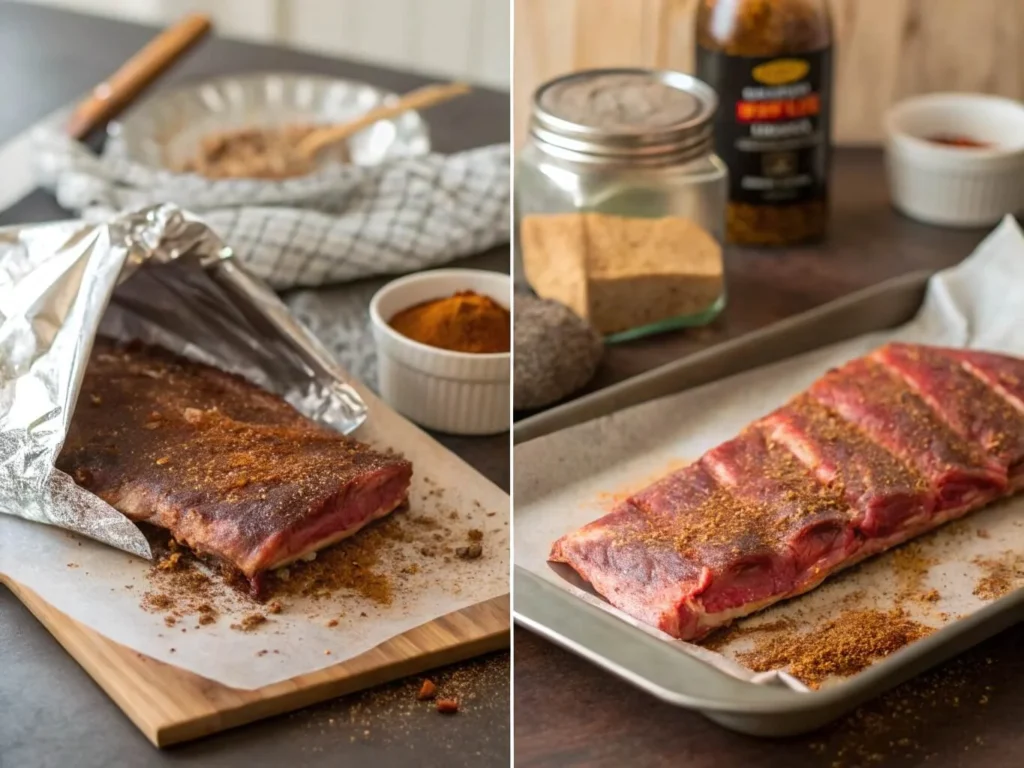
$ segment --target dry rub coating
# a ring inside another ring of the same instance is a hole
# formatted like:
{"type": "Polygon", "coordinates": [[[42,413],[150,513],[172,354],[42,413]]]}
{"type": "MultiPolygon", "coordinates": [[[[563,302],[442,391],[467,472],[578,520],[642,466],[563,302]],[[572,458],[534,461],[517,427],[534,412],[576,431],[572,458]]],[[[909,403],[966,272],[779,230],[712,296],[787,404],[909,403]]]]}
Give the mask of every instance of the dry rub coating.
{"type": "Polygon", "coordinates": [[[170,530],[175,538],[198,552],[219,558],[243,573],[257,589],[260,574],[350,534],[406,502],[412,465],[400,457],[383,454],[310,420],[277,397],[236,376],[186,360],[164,350],[135,344],[124,347],[99,339],[93,351],[69,434],[56,466],[135,521],[145,521],[170,530]]]}

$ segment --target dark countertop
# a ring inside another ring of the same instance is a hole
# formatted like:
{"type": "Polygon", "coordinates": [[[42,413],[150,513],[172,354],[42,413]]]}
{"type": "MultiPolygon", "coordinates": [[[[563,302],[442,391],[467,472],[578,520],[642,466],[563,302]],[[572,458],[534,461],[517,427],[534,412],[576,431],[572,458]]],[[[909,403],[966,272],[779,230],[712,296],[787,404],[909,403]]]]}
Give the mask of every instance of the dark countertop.
{"type": "MultiPolygon", "coordinates": [[[[97,768],[180,764],[200,766],[338,766],[362,762],[379,766],[417,765],[472,766],[508,765],[509,749],[509,653],[450,667],[439,675],[461,692],[468,706],[455,717],[441,717],[428,707],[411,707],[419,682],[411,679],[163,751],[155,750],[9,591],[0,586],[0,768],[97,768]]],[[[0,2],[0,80],[4,85],[6,108],[0,110],[0,144],[101,81],[155,34],[152,28],[9,2],[0,2]]],[[[247,71],[281,70],[321,72],[369,82],[402,93],[425,83],[422,77],[277,48],[210,38],[154,87],[159,88],[189,78],[247,71]]],[[[469,96],[425,113],[437,151],[451,151],[508,140],[509,95],[480,89],[469,96]]],[[[506,491],[509,487],[508,435],[485,438],[438,437],[506,491]]],[[[46,193],[35,192],[0,215],[0,225],[67,217],[46,193]]],[[[466,265],[507,271],[508,248],[463,261],[466,265]]]]}
{"type": "MultiPolygon", "coordinates": [[[[691,712],[665,704],[521,628],[515,629],[515,750],[517,766],[728,766],[778,766],[782,768],[849,768],[856,766],[962,766],[1019,765],[1024,735],[1018,725],[1024,718],[1024,662],[1019,651],[1024,643],[1024,626],[1016,626],[931,673],[910,682],[819,733],[779,741],[759,740],[730,732],[691,712]]],[[[727,250],[728,308],[710,328],[673,333],[610,347],[590,390],[600,388],[896,275],[922,269],[933,270],[953,265],[968,255],[989,230],[948,230],[930,227],[902,217],[889,207],[880,150],[847,149],[836,151],[832,186],[833,208],[829,238],[818,245],[780,250],[727,250]]]]}

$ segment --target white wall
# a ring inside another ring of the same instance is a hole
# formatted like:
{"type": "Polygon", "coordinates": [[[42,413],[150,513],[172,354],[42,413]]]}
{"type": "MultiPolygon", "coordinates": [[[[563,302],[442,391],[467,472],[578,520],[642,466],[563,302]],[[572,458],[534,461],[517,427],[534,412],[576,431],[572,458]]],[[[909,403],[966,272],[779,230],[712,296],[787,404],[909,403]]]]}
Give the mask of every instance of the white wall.
{"type": "Polygon", "coordinates": [[[282,44],[445,78],[460,79],[507,89],[510,82],[510,0],[28,0],[37,3],[65,7],[91,13],[156,24],[168,23],[192,10],[210,14],[219,33],[229,36],[282,44]]]}

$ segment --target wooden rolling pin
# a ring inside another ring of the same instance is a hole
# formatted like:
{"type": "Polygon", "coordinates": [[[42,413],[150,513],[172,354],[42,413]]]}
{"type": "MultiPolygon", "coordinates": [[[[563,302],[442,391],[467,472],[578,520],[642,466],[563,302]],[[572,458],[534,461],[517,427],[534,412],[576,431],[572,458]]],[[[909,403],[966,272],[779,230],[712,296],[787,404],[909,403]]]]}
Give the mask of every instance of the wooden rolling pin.
{"type": "Polygon", "coordinates": [[[76,107],[66,127],[66,131],[72,138],[81,139],[94,129],[112,120],[146,88],[206,35],[212,27],[210,18],[202,14],[191,14],[162,32],[125,63],[105,81],[94,88],[91,94],[76,107]]]}
{"type": "Polygon", "coordinates": [[[310,162],[323,148],[348,138],[362,130],[379,121],[393,118],[407,111],[426,109],[465,94],[471,90],[469,86],[461,83],[452,83],[439,85],[429,85],[405,94],[393,103],[379,106],[349,122],[313,131],[299,142],[296,151],[299,156],[310,162]]]}

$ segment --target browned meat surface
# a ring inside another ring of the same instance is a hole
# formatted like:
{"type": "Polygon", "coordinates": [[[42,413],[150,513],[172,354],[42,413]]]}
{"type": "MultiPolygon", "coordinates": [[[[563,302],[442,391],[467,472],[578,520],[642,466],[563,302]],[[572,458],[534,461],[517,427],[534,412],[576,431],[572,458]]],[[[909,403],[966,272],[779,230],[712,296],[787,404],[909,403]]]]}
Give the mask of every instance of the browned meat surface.
{"type": "Polygon", "coordinates": [[[281,399],[236,376],[183,359],[163,350],[135,345],[120,348],[101,339],[95,346],[66,442],[56,466],[129,517],[165,528],[179,541],[202,554],[215,556],[234,567],[258,587],[259,575],[352,534],[371,521],[387,514],[406,502],[412,465],[400,457],[383,454],[305,418],[281,399]]]}

